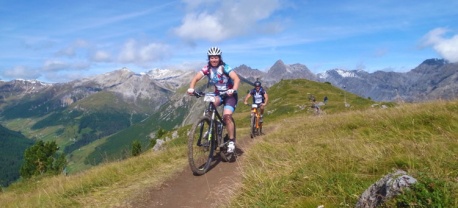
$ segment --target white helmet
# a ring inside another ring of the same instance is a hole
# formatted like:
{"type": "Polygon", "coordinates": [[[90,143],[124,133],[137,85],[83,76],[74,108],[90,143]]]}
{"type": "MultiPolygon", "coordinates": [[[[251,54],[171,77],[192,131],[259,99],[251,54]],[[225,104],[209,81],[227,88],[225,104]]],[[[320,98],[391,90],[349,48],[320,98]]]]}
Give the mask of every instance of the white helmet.
{"type": "Polygon", "coordinates": [[[208,56],[219,55],[219,57],[222,53],[221,50],[217,47],[212,47],[208,50],[207,54],[208,56]]]}

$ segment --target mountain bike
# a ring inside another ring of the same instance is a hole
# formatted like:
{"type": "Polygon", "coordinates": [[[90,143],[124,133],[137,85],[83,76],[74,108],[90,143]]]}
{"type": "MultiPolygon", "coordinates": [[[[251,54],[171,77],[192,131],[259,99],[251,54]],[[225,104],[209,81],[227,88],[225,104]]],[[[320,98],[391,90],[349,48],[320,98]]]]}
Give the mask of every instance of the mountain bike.
{"type": "MultiPolygon", "coordinates": [[[[214,159],[216,161],[218,151],[222,161],[227,162],[235,160],[236,155],[234,153],[227,153],[227,147],[229,138],[227,133],[226,124],[218,112],[216,105],[214,105],[216,93],[194,92],[194,94],[197,98],[204,97],[204,101],[209,103],[204,111],[204,115],[197,120],[193,125],[188,138],[188,159],[191,170],[196,175],[204,175],[210,168],[214,159]]],[[[235,121],[232,119],[234,126],[234,137],[235,135],[235,121]]],[[[223,98],[227,94],[220,94],[223,98]]]]}
{"type": "Polygon", "coordinates": [[[321,114],[321,110],[319,105],[315,103],[312,103],[311,108],[312,108],[314,112],[315,113],[313,114],[317,116],[321,114]]]}
{"type": "MultiPolygon", "coordinates": [[[[251,119],[250,126],[250,134],[251,138],[253,138],[262,134],[262,121],[259,119],[261,119],[260,110],[261,104],[253,104],[255,103],[251,104],[251,112],[250,121],[251,119]]],[[[249,105],[248,103],[247,105],[249,105]]]]}

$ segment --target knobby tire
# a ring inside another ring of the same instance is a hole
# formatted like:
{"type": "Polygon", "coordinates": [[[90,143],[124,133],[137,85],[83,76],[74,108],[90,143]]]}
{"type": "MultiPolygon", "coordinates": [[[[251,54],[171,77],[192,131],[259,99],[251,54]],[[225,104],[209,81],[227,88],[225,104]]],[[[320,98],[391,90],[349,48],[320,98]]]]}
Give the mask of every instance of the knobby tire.
{"type": "Polygon", "coordinates": [[[188,140],[188,159],[190,167],[192,171],[195,175],[201,175],[205,174],[208,170],[211,164],[214,152],[216,148],[216,140],[213,138],[208,138],[209,136],[214,137],[216,136],[216,128],[213,128],[213,132],[209,133],[211,120],[209,118],[204,116],[199,119],[192,127],[188,140]]]}
{"type": "Polygon", "coordinates": [[[250,134],[251,138],[254,138],[256,135],[256,116],[254,115],[252,116],[251,117],[251,125],[250,134]]]}

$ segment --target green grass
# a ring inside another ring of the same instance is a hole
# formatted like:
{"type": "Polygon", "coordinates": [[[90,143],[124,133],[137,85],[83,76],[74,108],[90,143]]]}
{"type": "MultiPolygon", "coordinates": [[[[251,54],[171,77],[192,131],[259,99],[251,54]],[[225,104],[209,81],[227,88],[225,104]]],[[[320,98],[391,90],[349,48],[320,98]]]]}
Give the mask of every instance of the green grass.
{"type": "Polygon", "coordinates": [[[0,194],[0,207],[110,207],[121,204],[130,197],[137,195],[148,188],[154,187],[159,185],[165,180],[182,170],[183,166],[187,163],[185,142],[186,140],[186,130],[184,129],[178,133],[178,137],[172,142],[166,145],[167,149],[160,152],[149,151],[136,157],[121,161],[109,163],[105,163],[80,173],[67,176],[40,177],[17,182],[5,189],[0,194]]]}
{"type": "MultiPolygon", "coordinates": [[[[458,140],[458,100],[408,104],[382,103],[391,106],[387,108],[371,107],[375,102],[342,91],[327,84],[301,80],[285,80],[267,90],[271,100],[266,110],[272,112],[265,116],[265,128],[270,131],[244,152],[241,167],[243,182],[230,206],[239,207],[316,207],[320,205],[327,207],[354,207],[360,194],[380,178],[396,169],[401,169],[419,180],[419,194],[407,194],[389,202],[391,205],[424,201],[424,207],[458,207],[458,140]],[[313,93],[319,101],[325,96],[329,97],[329,103],[321,109],[325,112],[317,117],[309,108],[301,108],[300,105],[310,105],[306,93],[313,93]],[[348,109],[344,104],[345,98],[350,105],[348,109]]],[[[147,151],[137,157],[131,157],[122,161],[106,163],[81,172],[64,177],[40,178],[16,183],[4,190],[0,195],[0,207],[79,207],[96,206],[109,207],[118,206],[131,197],[163,182],[187,165],[186,146],[186,136],[189,126],[177,129],[178,138],[166,143],[166,150],[161,152],[147,151]]],[[[234,116],[238,129],[238,134],[247,135],[249,108],[239,105],[234,116]]],[[[170,131],[164,137],[170,137],[175,131],[170,131]]],[[[91,147],[83,151],[92,151],[91,147]]]]}
{"type": "Polygon", "coordinates": [[[279,130],[265,136],[263,140],[244,154],[247,160],[244,164],[244,186],[232,205],[239,207],[316,207],[320,205],[327,207],[335,207],[354,206],[362,192],[382,177],[396,169],[403,169],[415,177],[421,174],[426,174],[428,178],[444,181],[441,193],[445,196],[440,204],[444,207],[456,207],[458,203],[458,161],[456,157],[458,150],[458,115],[457,102],[437,101],[433,103],[410,104],[387,109],[372,109],[304,118],[296,116],[282,122],[271,122],[270,125],[276,125],[279,130]]]}

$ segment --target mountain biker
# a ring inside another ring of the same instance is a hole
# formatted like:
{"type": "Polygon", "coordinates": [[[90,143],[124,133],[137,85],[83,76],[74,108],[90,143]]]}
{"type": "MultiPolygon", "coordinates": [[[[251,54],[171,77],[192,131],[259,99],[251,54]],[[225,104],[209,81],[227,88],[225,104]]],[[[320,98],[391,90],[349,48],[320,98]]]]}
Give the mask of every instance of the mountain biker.
{"type": "Polygon", "coordinates": [[[222,60],[222,54],[221,50],[217,47],[211,47],[207,53],[208,60],[208,64],[201,69],[191,80],[189,88],[187,92],[189,95],[193,95],[194,91],[195,84],[205,76],[208,76],[209,82],[215,86],[215,94],[220,96],[216,96],[215,105],[219,106],[224,103],[223,115],[223,119],[225,122],[227,127],[229,138],[228,144],[228,148],[227,152],[234,152],[235,148],[235,126],[232,120],[232,115],[235,110],[238,100],[237,88],[239,87],[240,79],[235,71],[228,65],[222,60]],[[227,96],[222,96],[219,94],[225,92],[227,96]]]}
{"type": "Polygon", "coordinates": [[[314,109],[316,114],[320,114],[320,107],[318,103],[316,103],[316,99],[314,98],[313,97],[311,108],[314,109]]]}
{"type": "Polygon", "coordinates": [[[246,96],[244,102],[244,104],[247,104],[247,101],[249,97],[253,96],[253,102],[254,104],[258,104],[260,107],[260,114],[261,116],[259,122],[263,122],[263,117],[264,109],[267,104],[268,100],[268,96],[267,93],[261,85],[261,82],[257,81],[255,81],[254,84],[255,88],[252,89],[246,96]]]}

